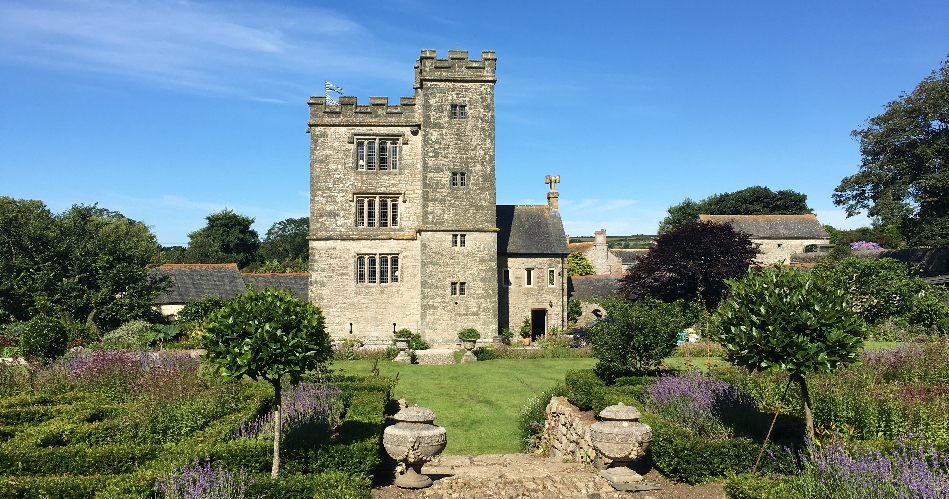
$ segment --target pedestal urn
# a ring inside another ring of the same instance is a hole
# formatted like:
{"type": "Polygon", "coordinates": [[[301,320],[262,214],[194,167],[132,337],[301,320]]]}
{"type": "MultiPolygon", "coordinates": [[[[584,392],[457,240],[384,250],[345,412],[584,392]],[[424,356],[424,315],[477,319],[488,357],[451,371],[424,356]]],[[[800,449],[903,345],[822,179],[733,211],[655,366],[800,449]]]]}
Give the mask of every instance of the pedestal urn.
{"type": "Polygon", "coordinates": [[[388,454],[394,459],[404,465],[404,471],[397,474],[394,484],[402,488],[419,489],[433,485],[431,479],[421,473],[421,466],[441,453],[447,444],[446,430],[442,427],[434,425],[435,413],[426,407],[413,406],[402,409],[392,418],[399,422],[384,429],[383,444],[388,454]]]}
{"type": "Polygon", "coordinates": [[[600,412],[601,421],[595,423],[590,426],[590,441],[598,452],[612,461],[611,465],[600,473],[616,490],[646,490],[639,484],[644,478],[626,466],[631,461],[645,457],[645,452],[652,437],[651,427],[638,421],[642,414],[634,407],[621,404],[607,407],[600,412]]]}
{"type": "Polygon", "coordinates": [[[407,352],[410,340],[409,338],[400,338],[396,337],[395,340],[396,346],[399,351],[397,355],[393,360],[396,362],[411,363],[411,356],[407,352]]]}

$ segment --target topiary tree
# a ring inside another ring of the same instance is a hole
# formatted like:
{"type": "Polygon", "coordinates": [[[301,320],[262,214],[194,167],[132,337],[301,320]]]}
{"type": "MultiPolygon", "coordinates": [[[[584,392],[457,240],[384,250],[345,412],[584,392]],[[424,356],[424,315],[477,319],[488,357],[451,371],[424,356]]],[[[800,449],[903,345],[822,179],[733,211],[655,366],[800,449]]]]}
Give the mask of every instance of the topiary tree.
{"type": "Polygon", "coordinates": [[[567,258],[568,274],[570,276],[578,276],[593,275],[597,273],[594,267],[583,253],[579,251],[576,251],[569,254],[567,258]]]}
{"type": "Polygon", "coordinates": [[[631,303],[614,298],[602,303],[608,317],[597,321],[589,330],[589,340],[592,345],[594,355],[599,359],[594,369],[598,377],[609,383],[622,376],[645,374],[657,370],[663,359],[675,351],[679,332],[697,321],[699,309],[693,304],[683,301],[668,303],[648,298],[631,303]]]}
{"type": "Polygon", "coordinates": [[[24,357],[31,358],[39,358],[46,364],[63,355],[66,351],[69,339],[69,326],[63,318],[41,314],[35,316],[26,322],[19,339],[19,346],[24,357]]]}
{"type": "Polygon", "coordinates": [[[203,345],[206,350],[204,357],[216,373],[225,376],[239,378],[246,376],[256,381],[262,379],[273,386],[275,395],[273,405],[274,427],[274,449],[272,476],[278,477],[280,464],[281,410],[282,379],[287,376],[291,384],[297,384],[305,372],[312,370],[331,359],[332,354],[330,339],[324,328],[324,318],[319,308],[298,299],[287,289],[265,289],[258,292],[250,292],[227,301],[223,307],[206,318],[203,345]]]}
{"type": "Polygon", "coordinates": [[[812,439],[814,430],[811,406],[805,376],[813,372],[831,372],[841,365],[855,361],[858,350],[861,346],[866,323],[852,311],[848,295],[844,290],[829,285],[816,276],[784,266],[774,266],[757,273],[750,269],[741,280],[729,280],[730,296],[717,310],[722,330],[712,333],[712,338],[723,346],[727,361],[758,371],[786,370],[800,387],[807,430],[812,439]]]}

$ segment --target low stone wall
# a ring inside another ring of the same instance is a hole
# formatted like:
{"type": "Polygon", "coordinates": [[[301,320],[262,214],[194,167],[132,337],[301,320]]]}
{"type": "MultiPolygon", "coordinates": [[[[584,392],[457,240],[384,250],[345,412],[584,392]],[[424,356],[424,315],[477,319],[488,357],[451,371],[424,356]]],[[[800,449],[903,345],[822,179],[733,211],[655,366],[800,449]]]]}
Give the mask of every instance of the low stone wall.
{"type": "Polygon", "coordinates": [[[563,397],[553,397],[545,410],[546,421],[540,442],[541,450],[546,450],[548,456],[557,459],[566,459],[585,464],[592,464],[601,469],[609,465],[611,461],[607,458],[598,455],[590,440],[590,426],[597,421],[595,417],[591,412],[584,413],[563,397]]]}

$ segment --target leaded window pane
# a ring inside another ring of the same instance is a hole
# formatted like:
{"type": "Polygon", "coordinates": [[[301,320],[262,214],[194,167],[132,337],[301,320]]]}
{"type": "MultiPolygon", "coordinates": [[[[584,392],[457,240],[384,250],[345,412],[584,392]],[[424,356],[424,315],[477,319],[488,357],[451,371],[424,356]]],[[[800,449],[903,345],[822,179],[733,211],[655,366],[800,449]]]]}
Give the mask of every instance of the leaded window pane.
{"type": "Polygon", "coordinates": [[[458,285],[458,294],[461,295],[465,295],[466,293],[466,283],[464,282],[459,282],[458,285]]]}
{"type": "Polygon", "coordinates": [[[391,282],[395,283],[399,281],[399,256],[393,256],[390,258],[391,272],[391,282]]]}
{"type": "Polygon", "coordinates": [[[359,199],[356,203],[356,227],[365,227],[365,200],[359,199]]]}
{"type": "Polygon", "coordinates": [[[379,141],[379,170],[387,170],[389,165],[388,142],[384,141],[379,141]]]}
{"type": "Polygon", "coordinates": [[[357,141],[357,170],[366,170],[365,155],[365,141],[357,141]]]}
{"type": "Polygon", "coordinates": [[[386,256],[379,256],[379,284],[387,284],[389,281],[389,258],[386,256]]]}
{"type": "Polygon", "coordinates": [[[367,220],[366,227],[376,227],[376,199],[366,199],[367,209],[367,220]]]}
{"type": "Polygon", "coordinates": [[[376,170],[376,144],[375,140],[371,140],[367,142],[367,149],[366,153],[367,159],[367,170],[376,170]]]}
{"type": "Polygon", "coordinates": [[[366,279],[365,257],[359,256],[356,261],[357,265],[356,279],[357,283],[365,283],[366,279]]]}
{"type": "Polygon", "coordinates": [[[398,227],[399,223],[398,216],[398,200],[394,199],[391,203],[390,209],[391,223],[391,227],[398,227]]]}
{"type": "Polygon", "coordinates": [[[368,275],[367,282],[370,284],[375,284],[377,281],[377,260],[375,256],[368,256],[367,259],[368,275]]]}
{"type": "Polygon", "coordinates": [[[554,286],[555,284],[555,270],[553,269],[548,269],[548,285],[550,286],[554,286]]]}
{"type": "Polygon", "coordinates": [[[399,145],[395,142],[393,142],[390,147],[390,154],[391,170],[397,170],[399,161],[399,145]]]}
{"type": "Polygon", "coordinates": [[[379,227],[388,227],[389,215],[388,211],[389,203],[389,199],[379,199],[379,227]]]}

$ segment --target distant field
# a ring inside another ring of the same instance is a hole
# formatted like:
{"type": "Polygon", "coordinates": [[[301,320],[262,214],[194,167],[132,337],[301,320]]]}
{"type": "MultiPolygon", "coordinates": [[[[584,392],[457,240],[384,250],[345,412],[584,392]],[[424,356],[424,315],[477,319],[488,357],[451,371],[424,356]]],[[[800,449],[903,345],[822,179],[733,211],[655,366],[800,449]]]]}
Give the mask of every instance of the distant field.
{"type": "MultiPolygon", "coordinates": [[[[607,243],[610,248],[625,249],[648,249],[652,240],[657,236],[649,235],[637,234],[639,235],[619,236],[607,236],[607,243]]],[[[591,236],[570,236],[570,243],[591,242],[595,239],[591,236]]]]}

